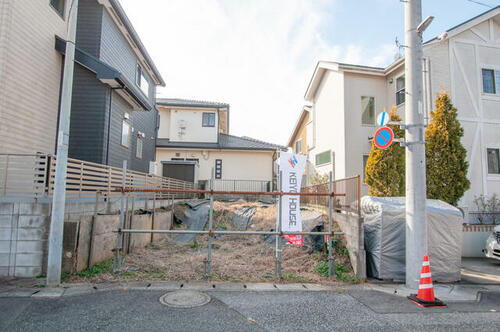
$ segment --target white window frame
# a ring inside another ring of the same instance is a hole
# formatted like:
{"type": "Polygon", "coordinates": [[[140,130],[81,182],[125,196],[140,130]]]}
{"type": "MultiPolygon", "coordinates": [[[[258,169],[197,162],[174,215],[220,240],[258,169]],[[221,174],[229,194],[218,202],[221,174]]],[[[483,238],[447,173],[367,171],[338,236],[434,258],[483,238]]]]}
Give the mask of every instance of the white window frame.
{"type": "Polygon", "coordinates": [[[363,109],[361,109],[361,125],[364,126],[376,126],[376,100],[375,96],[362,95],[361,97],[360,95],[360,103],[362,108],[363,98],[373,98],[373,123],[364,123],[363,120],[363,109]]]}
{"type": "Polygon", "coordinates": [[[395,85],[396,90],[395,94],[396,106],[398,107],[405,104],[406,98],[405,90],[406,88],[406,81],[405,76],[404,74],[397,77],[396,78],[394,83],[395,85]],[[398,80],[400,79],[402,78],[404,83],[403,88],[402,88],[398,90],[397,85],[398,80]],[[397,97],[400,92],[403,92],[403,100],[402,102],[398,104],[398,103],[397,97]]]}
{"type": "Polygon", "coordinates": [[[327,165],[332,163],[333,156],[332,155],[332,150],[327,150],[316,154],[314,157],[314,162],[315,166],[322,166],[327,165]],[[317,164],[317,156],[322,154],[326,152],[330,153],[329,154],[329,161],[325,163],[319,164],[317,164]]]}
{"type": "MultiPolygon", "coordinates": [[[[486,149],[486,169],[487,177],[496,178],[500,178],[500,173],[491,173],[489,172],[488,157],[488,150],[492,149],[497,150],[498,150],[499,158],[500,159],[500,146],[487,146],[486,149]]],[[[500,160],[499,161],[498,160],[500,166],[500,160]]]]}
{"type": "Polygon", "coordinates": [[[132,130],[132,127],[130,122],[127,118],[123,118],[122,120],[121,139],[121,145],[127,148],[131,147],[130,146],[132,130]],[[125,131],[125,126],[129,127],[128,128],[128,132],[126,136],[125,134],[124,129],[125,131]],[[125,137],[126,137],[126,141],[125,142],[125,137]]]}
{"type": "Polygon", "coordinates": [[[149,98],[149,90],[150,84],[145,75],[142,67],[138,62],[136,70],[136,84],[141,90],[145,96],[149,98]]]}
{"type": "Polygon", "coordinates": [[[203,112],[202,115],[202,127],[213,128],[216,126],[216,113],[212,112],[203,112]],[[205,115],[209,115],[208,118],[208,123],[209,124],[205,125],[205,115]],[[213,125],[210,124],[210,118],[213,117],[213,125]]]}
{"type": "Polygon", "coordinates": [[[302,154],[303,150],[303,146],[302,145],[303,141],[302,139],[298,139],[297,141],[296,139],[295,146],[295,153],[298,154],[302,154]],[[300,150],[297,149],[297,144],[301,145],[300,146],[300,150]]]}
{"type": "Polygon", "coordinates": [[[143,137],[141,135],[137,135],[136,148],[136,158],[141,159],[142,159],[143,155],[144,141],[143,137]]]}
{"type": "Polygon", "coordinates": [[[481,95],[486,96],[490,96],[496,99],[496,98],[500,97],[500,89],[497,89],[496,74],[498,72],[500,72],[500,67],[498,66],[486,64],[481,64],[479,69],[479,73],[481,84],[481,95]],[[493,71],[494,86],[493,87],[495,91],[494,93],[486,92],[484,92],[484,84],[483,75],[482,71],[484,70],[489,70],[493,71]]]}

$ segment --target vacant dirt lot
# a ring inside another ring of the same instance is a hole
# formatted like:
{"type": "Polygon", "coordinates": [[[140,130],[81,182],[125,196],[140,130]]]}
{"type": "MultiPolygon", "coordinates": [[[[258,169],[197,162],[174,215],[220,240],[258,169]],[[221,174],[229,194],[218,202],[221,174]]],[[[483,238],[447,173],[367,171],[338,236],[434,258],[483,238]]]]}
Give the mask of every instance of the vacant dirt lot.
{"type": "MultiPolygon", "coordinates": [[[[70,277],[68,281],[90,281],[95,282],[117,280],[205,280],[205,264],[207,256],[207,235],[196,236],[192,242],[182,243],[175,241],[175,235],[167,235],[164,239],[125,257],[124,270],[116,275],[111,272],[111,264],[106,262],[70,277]]],[[[274,243],[274,236],[267,239],[259,235],[226,235],[216,238],[213,242],[212,267],[211,280],[240,281],[264,281],[274,279],[275,260],[274,243]]],[[[330,280],[326,277],[327,269],[327,258],[325,250],[311,252],[310,239],[306,239],[306,246],[300,248],[286,243],[283,248],[282,274],[284,282],[310,282],[333,283],[340,281],[355,281],[347,257],[347,252],[339,238],[336,244],[336,278],[330,280]]],[[[235,212],[251,207],[255,207],[255,212],[247,228],[249,230],[270,230],[275,228],[276,218],[276,206],[253,202],[240,201],[234,202],[214,202],[214,228],[221,230],[235,230],[233,219],[235,212]]],[[[176,206],[176,214],[183,213],[184,206],[176,206]]],[[[174,229],[186,229],[185,225],[174,224],[174,229]]],[[[311,215],[311,211],[303,211],[303,219],[311,215]]],[[[308,223],[313,225],[326,218],[320,216],[318,220],[308,223]]]]}

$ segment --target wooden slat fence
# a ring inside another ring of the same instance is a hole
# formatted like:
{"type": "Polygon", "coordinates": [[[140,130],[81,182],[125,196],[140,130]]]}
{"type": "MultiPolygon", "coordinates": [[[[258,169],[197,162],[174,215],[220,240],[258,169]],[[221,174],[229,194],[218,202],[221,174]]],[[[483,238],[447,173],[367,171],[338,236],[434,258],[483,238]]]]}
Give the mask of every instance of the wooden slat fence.
{"type": "MultiPolygon", "coordinates": [[[[27,198],[50,197],[54,189],[56,159],[54,155],[38,154],[0,154],[0,197],[18,197],[27,198]]],[[[123,172],[121,168],[104,165],[96,163],[69,158],[66,182],[66,197],[71,198],[92,197],[98,192],[107,197],[120,195],[115,189],[122,187],[123,172]]],[[[135,171],[127,170],[126,175],[126,187],[156,189],[195,189],[195,184],[190,182],[135,171]]],[[[161,198],[167,197],[167,194],[158,193],[156,197],[161,198]]],[[[135,193],[135,195],[142,195],[142,193],[135,193]]]]}

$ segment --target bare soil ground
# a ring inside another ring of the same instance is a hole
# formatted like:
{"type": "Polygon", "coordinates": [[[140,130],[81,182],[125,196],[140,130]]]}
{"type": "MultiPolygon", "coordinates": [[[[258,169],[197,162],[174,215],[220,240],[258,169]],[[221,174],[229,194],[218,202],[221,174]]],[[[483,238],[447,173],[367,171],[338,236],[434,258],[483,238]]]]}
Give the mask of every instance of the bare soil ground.
{"type": "MultiPolygon", "coordinates": [[[[101,263],[94,272],[87,270],[69,277],[68,282],[80,282],[84,281],[99,282],[130,280],[205,280],[205,263],[207,256],[207,235],[198,235],[192,243],[178,243],[174,241],[175,235],[166,235],[164,239],[126,256],[123,271],[117,274],[111,273],[111,264],[107,262],[101,263]]],[[[273,280],[275,265],[274,241],[270,244],[265,242],[261,235],[225,235],[213,241],[212,267],[211,280],[260,282],[273,280]]],[[[312,253],[310,248],[302,248],[287,244],[283,248],[282,277],[284,282],[313,282],[329,284],[341,282],[355,282],[345,247],[340,238],[336,245],[336,277],[330,280],[326,277],[327,259],[325,250],[312,253]]],[[[255,207],[256,210],[248,230],[270,230],[275,228],[276,218],[276,206],[266,206],[258,202],[248,202],[241,200],[236,202],[214,202],[214,229],[233,230],[232,219],[233,212],[246,207],[255,207]]],[[[174,229],[185,229],[185,225],[174,225],[174,229]]],[[[183,209],[187,207],[179,206],[175,209],[183,209]]]]}

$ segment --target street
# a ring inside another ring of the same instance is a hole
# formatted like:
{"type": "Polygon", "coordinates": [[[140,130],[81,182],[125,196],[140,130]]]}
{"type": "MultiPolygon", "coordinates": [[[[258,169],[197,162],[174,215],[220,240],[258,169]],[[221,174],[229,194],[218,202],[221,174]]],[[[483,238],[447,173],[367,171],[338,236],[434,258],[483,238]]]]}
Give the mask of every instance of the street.
{"type": "Polygon", "coordinates": [[[497,329],[500,324],[500,292],[483,292],[480,301],[447,301],[448,309],[421,309],[402,297],[359,287],[333,291],[205,291],[211,298],[210,302],[203,306],[187,309],[173,308],[160,304],[159,297],[167,292],[163,290],[96,290],[78,295],[78,289],[73,290],[76,295],[63,296],[54,299],[29,297],[0,297],[0,331],[61,331],[66,330],[151,331],[253,331],[304,330],[314,331],[335,330],[391,331],[400,330],[442,330],[453,329],[483,331],[497,329]]]}

